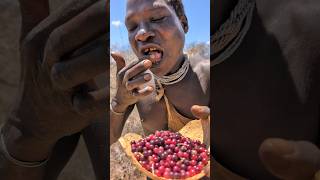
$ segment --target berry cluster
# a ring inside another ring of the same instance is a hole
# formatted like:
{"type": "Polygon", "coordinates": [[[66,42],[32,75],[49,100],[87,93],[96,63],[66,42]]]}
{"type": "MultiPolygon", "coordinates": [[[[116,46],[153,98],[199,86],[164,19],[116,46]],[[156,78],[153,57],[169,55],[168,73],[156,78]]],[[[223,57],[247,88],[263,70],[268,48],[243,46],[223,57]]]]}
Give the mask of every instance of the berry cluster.
{"type": "Polygon", "coordinates": [[[134,156],[141,165],[143,167],[157,176],[166,178],[171,179],[182,179],[186,178],[191,177],[201,172],[204,167],[208,163],[209,157],[208,151],[206,149],[206,145],[201,143],[200,141],[194,141],[189,138],[183,137],[180,133],[176,133],[168,131],[156,131],[155,134],[150,135],[145,138],[138,141],[131,141],[131,151],[133,152],[134,156]]]}

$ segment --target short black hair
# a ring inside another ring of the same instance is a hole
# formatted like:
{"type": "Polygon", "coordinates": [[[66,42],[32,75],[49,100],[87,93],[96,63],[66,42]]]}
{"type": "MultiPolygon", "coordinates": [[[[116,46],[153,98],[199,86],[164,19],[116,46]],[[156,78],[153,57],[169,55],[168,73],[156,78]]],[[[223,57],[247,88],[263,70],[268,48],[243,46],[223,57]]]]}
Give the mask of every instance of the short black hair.
{"type": "Polygon", "coordinates": [[[189,31],[188,30],[188,20],[185,13],[184,8],[182,1],[183,0],[166,0],[167,3],[174,9],[176,14],[181,22],[185,32],[189,31]]]}

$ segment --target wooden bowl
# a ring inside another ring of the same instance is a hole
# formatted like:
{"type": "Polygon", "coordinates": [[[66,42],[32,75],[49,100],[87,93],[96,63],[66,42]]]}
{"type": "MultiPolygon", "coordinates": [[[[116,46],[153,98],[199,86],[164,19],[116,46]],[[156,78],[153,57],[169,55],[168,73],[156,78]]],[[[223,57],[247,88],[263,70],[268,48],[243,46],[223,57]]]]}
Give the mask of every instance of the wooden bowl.
{"type": "MultiPolygon", "coordinates": [[[[157,176],[151,172],[142,167],[140,163],[138,162],[134,156],[134,155],[131,150],[131,146],[130,142],[134,140],[137,141],[143,138],[143,137],[137,134],[133,133],[128,133],[119,139],[119,141],[121,145],[124,149],[126,153],[131,159],[133,163],[137,168],[147,176],[152,179],[155,180],[166,180],[166,178],[157,176]]],[[[202,126],[200,120],[193,120],[186,124],[179,132],[182,136],[187,137],[193,140],[199,140],[202,144],[203,142],[203,131],[202,126]]],[[[187,180],[197,180],[205,176],[205,173],[203,169],[201,172],[191,177],[184,179],[187,180]]],[[[210,166],[210,161],[208,161],[208,165],[210,166]]]]}

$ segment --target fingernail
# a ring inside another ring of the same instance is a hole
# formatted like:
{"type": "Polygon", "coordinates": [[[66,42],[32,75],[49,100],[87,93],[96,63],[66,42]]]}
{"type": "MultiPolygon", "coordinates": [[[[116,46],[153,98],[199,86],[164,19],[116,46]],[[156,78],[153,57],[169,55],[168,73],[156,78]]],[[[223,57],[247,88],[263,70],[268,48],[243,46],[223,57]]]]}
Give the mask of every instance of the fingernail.
{"type": "Polygon", "coordinates": [[[145,60],[144,63],[144,67],[147,68],[151,67],[152,63],[150,60],[145,60]]]}
{"type": "Polygon", "coordinates": [[[147,89],[149,91],[153,91],[153,87],[152,86],[148,86],[147,89]]]}
{"type": "Polygon", "coordinates": [[[294,144],[291,142],[286,140],[278,139],[274,139],[272,140],[268,140],[265,145],[266,150],[268,151],[272,151],[272,152],[277,154],[281,156],[289,155],[295,152],[294,144]]]}

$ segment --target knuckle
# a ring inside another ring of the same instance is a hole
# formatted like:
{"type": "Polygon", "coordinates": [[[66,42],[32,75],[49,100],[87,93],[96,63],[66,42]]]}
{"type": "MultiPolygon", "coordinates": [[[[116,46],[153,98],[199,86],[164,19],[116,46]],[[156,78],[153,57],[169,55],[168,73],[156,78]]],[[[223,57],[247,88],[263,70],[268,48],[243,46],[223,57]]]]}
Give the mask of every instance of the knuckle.
{"type": "Polygon", "coordinates": [[[129,84],[127,81],[125,85],[127,90],[129,91],[133,89],[133,86],[130,82],[129,84]]]}
{"type": "Polygon", "coordinates": [[[119,80],[123,79],[125,72],[123,68],[122,70],[121,70],[117,73],[117,77],[119,80]]]}
{"type": "Polygon", "coordinates": [[[62,64],[58,64],[60,63],[56,64],[52,67],[51,72],[51,79],[53,84],[59,88],[65,88],[66,84],[67,80],[68,82],[68,77],[66,73],[67,72],[66,67],[62,64]]]}
{"type": "Polygon", "coordinates": [[[64,48],[63,43],[63,37],[60,28],[56,28],[56,29],[52,31],[52,32],[49,36],[46,43],[45,50],[46,58],[50,58],[54,57],[58,55],[60,50],[64,48]]]}
{"type": "Polygon", "coordinates": [[[131,71],[129,70],[125,72],[123,80],[124,80],[124,82],[128,81],[129,77],[130,77],[131,71]]]}

